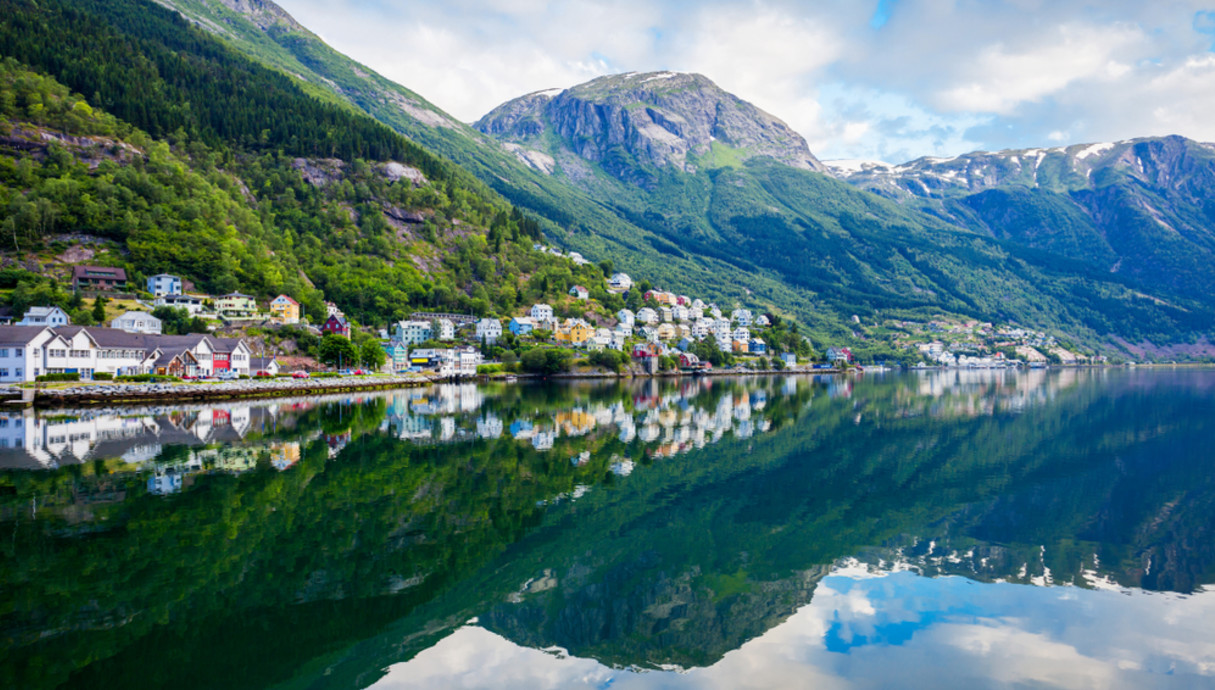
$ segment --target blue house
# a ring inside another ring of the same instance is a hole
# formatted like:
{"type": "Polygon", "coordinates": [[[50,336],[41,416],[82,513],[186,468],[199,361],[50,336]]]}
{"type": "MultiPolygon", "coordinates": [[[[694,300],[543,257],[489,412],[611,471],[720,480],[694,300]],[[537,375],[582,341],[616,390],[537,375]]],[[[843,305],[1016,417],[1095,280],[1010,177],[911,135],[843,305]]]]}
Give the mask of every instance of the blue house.
{"type": "Polygon", "coordinates": [[[749,345],[749,352],[752,354],[765,354],[767,351],[766,343],[761,339],[755,338],[750,340],[749,345]]]}
{"type": "Polygon", "coordinates": [[[532,332],[535,327],[535,323],[533,319],[529,317],[515,317],[508,323],[508,330],[516,336],[526,335],[532,332]]]}
{"type": "Polygon", "coordinates": [[[781,354],[781,358],[786,366],[795,366],[797,363],[797,358],[796,354],[789,352],[781,354]]]}
{"type": "Polygon", "coordinates": [[[387,357],[392,362],[393,370],[398,373],[406,371],[409,367],[410,363],[408,355],[409,351],[409,346],[405,343],[399,340],[393,340],[383,347],[387,357]]]}
{"type": "Polygon", "coordinates": [[[692,348],[694,342],[690,337],[686,337],[681,339],[676,346],[678,350],[686,352],[692,348]]]}
{"type": "Polygon", "coordinates": [[[182,294],[182,282],[179,276],[168,274],[158,274],[147,278],[146,283],[147,291],[157,297],[168,295],[178,295],[182,294]]]}

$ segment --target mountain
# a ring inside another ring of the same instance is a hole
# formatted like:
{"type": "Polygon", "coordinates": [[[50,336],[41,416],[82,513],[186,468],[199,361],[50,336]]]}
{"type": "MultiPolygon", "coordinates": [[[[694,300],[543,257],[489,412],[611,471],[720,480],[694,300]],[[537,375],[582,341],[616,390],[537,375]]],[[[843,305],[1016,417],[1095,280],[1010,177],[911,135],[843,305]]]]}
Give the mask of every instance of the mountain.
{"type": "MultiPolygon", "coordinates": [[[[533,93],[496,108],[474,125],[544,173],[593,195],[648,232],[655,250],[721,257],[738,265],[776,272],[784,282],[811,296],[817,309],[836,314],[858,313],[865,322],[923,318],[942,310],[992,320],[1054,325],[1091,342],[1119,338],[1132,342],[1174,339],[1182,331],[1206,328],[1188,316],[1196,312],[1211,314],[1215,291],[1201,278],[1176,275],[1198,270],[1205,259],[1200,252],[1186,256],[1167,245],[1127,241],[1125,269],[1089,262],[1090,247],[1050,226],[1040,242],[1025,241],[1021,218],[1007,218],[999,233],[972,221],[977,212],[955,203],[936,209],[930,203],[908,202],[891,165],[853,162],[847,181],[877,180],[858,195],[820,172],[827,169],[783,123],[725,92],[703,76],[662,73],[608,76],[565,90],[533,93]],[[1067,251],[1074,244],[1087,251],[1067,251]]],[[[946,169],[935,186],[962,185],[959,172],[946,169]]],[[[1201,181],[1169,207],[1200,200],[1201,181]]],[[[1063,174],[1052,161],[1042,169],[1074,184],[1084,176],[1063,174]]],[[[1115,203],[1096,197],[1090,207],[1117,215],[1115,203]]],[[[976,163],[974,178],[991,182],[998,177],[976,163]]],[[[1012,204],[1027,215],[1032,206],[1012,204]]]]}
{"type": "Polygon", "coordinates": [[[558,299],[572,282],[602,278],[599,266],[572,268],[568,260],[533,250],[542,222],[514,207],[462,169],[430,153],[343,102],[314,98],[297,80],[252,61],[165,8],[143,1],[0,0],[0,134],[0,260],[0,284],[11,306],[50,302],[81,311],[54,278],[81,261],[125,267],[131,281],[169,270],[213,294],[242,290],[266,299],[284,291],[304,303],[307,314],[323,314],[328,299],[363,324],[380,325],[420,310],[511,313],[525,300],[558,299]]]}
{"type": "MultiPolygon", "coordinates": [[[[727,92],[702,75],[664,72],[649,74],[632,73],[601,77],[568,90],[536,92],[499,106],[476,123],[474,128],[503,140],[528,146],[548,132],[567,143],[578,157],[604,165],[609,171],[627,174],[631,168],[620,166],[628,160],[661,168],[668,165],[684,172],[697,172],[699,159],[708,156],[729,156],[740,162],[757,157],[768,157],[795,168],[823,172],[827,169],[813,156],[803,138],[782,121],[727,92]]],[[[516,148],[525,164],[536,160],[516,148]]]]}
{"type": "Polygon", "coordinates": [[[1184,343],[1191,354],[1205,352],[1214,338],[1215,298],[1203,291],[1188,291],[1137,273],[1115,272],[1076,257],[962,224],[947,213],[863,191],[829,176],[801,139],[777,119],[720,90],[704,77],[663,73],[619,75],[558,92],[540,92],[504,105],[479,123],[486,133],[462,124],[412,92],[333,50],[267,0],[162,0],[248,58],[285,75],[302,92],[340,108],[373,116],[427,151],[449,159],[514,204],[535,213],[551,241],[650,280],[663,287],[797,318],[819,346],[835,342],[874,346],[907,336],[905,325],[937,319],[1011,322],[1048,331],[1094,350],[1152,352],[1160,345],[1184,343]]]}
{"type": "Polygon", "coordinates": [[[977,152],[951,158],[922,158],[897,166],[880,163],[829,163],[833,173],[855,186],[910,205],[916,205],[955,224],[1003,239],[1089,263],[1101,270],[1135,277],[1147,285],[1208,301],[1215,292],[1215,201],[1215,145],[1172,136],[1044,149],[1024,149],[993,153],[977,152]]]}

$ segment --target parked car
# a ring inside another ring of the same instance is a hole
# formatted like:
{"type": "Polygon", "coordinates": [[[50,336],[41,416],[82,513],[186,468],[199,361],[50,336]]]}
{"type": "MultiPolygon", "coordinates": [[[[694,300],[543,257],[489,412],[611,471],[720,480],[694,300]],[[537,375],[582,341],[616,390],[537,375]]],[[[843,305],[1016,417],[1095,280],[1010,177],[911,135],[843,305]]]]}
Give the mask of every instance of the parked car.
{"type": "Polygon", "coordinates": [[[303,379],[310,378],[310,374],[306,371],[299,370],[292,372],[291,377],[298,379],[303,379]]]}
{"type": "Polygon", "coordinates": [[[265,370],[259,370],[255,373],[255,377],[260,378],[272,378],[273,376],[271,373],[265,370]]]}
{"type": "Polygon", "coordinates": [[[370,372],[362,369],[358,369],[353,372],[354,375],[358,376],[362,376],[370,374],[370,372]]]}
{"type": "Polygon", "coordinates": [[[229,369],[225,369],[220,371],[217,376],[221,381],[230,381],[238,379],[238,374],[233,370],[229,369]]]}

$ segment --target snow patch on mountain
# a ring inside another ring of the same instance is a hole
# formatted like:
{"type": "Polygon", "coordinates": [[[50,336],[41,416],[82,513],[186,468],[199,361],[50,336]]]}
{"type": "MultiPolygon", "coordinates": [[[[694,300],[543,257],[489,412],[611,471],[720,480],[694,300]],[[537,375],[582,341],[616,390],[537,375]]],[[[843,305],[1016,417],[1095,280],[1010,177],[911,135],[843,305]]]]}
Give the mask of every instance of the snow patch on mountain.
{"type": "Polygon", "coordinates": [[[822,161],[830,170],[838,176],[845,176],[865,172],[889,172],[894,169],[894,165],[882,161],[853,159],[837,159],[839,160],[822,161]]]}
{"type": "Polygon", "coordinates": [[[1116,145],[1112,143],[1097,143],[1086,147],[1075,155],[1077,160],[1083,160],[1091,156],[1098,155],[1113,148],[1116,145]]]}

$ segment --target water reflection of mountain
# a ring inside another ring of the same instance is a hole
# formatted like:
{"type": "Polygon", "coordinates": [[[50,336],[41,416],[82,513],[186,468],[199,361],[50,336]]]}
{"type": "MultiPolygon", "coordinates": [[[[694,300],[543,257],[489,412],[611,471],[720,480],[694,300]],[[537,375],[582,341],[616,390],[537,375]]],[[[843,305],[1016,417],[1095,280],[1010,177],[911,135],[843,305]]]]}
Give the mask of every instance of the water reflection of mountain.
{"type": "Polygon", "coordinates": [[[1213,378],[1208,374],[1067,374],[1036,379],[998,374],[981,377],[905,376],[853,381],[797,379],[441,389],[396,394],[282,407],[251,422],[241,443],[161,452],[152,467],[197,466],[170,501],[145,495],[148,472],[94,478],[88,465],[41,473],[5,473],[0,510],[15,534],[0,574],[10,584],[0,624],[6,642],[2,682],[11,687],[161,685],[208,687],[239,676],[251,687],[286,681],[317,686],[363,686],[473,617],[513,640],[539,648],[558,646],[617,665],[703,666],[778,624],[813,596],[819,579],[843,558],[966,575],[974,580],[1053,581],[1189,590],[1213,579],[1207,520],[1212,495],[1203,440],[1211,438],[1213,378]],[[71,492],[108,483],[108,501],[81,515],[71,492]],[[430,422],[429,434],[403,435],[404,419],[430,422]],[[40,520],[17,519],[36,495],[40,520]]]}

